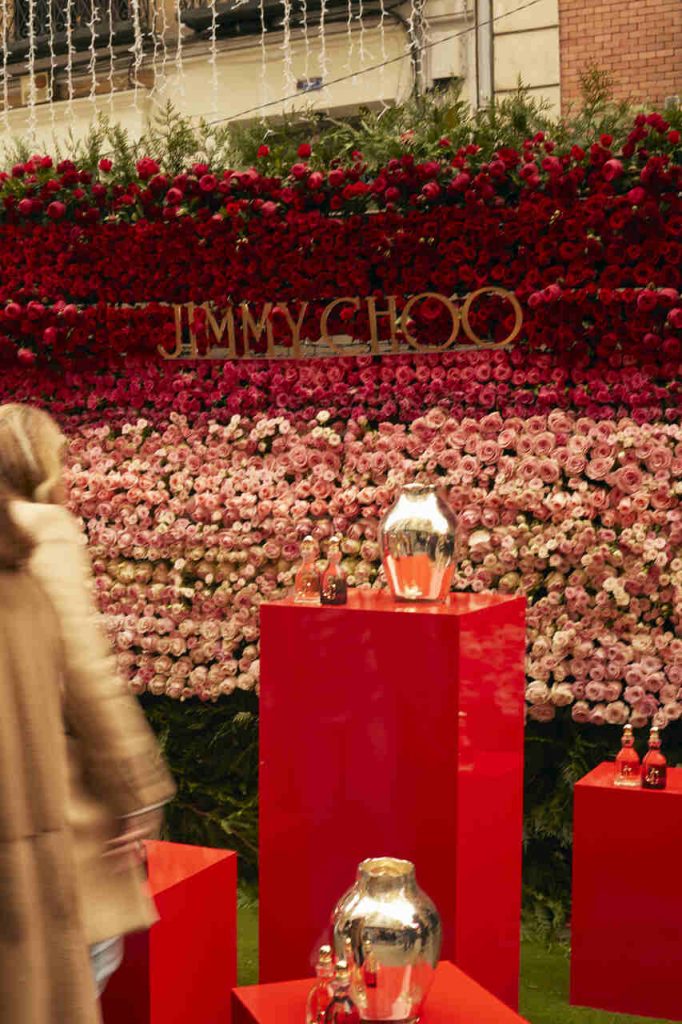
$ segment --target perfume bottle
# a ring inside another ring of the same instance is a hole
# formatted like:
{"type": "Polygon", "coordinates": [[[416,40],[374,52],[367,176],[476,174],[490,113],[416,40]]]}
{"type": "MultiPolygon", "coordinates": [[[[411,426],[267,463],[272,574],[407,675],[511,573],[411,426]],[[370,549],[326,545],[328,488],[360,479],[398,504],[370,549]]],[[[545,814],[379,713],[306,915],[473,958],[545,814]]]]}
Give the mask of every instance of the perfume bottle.
{"type": "Polygon", "coordinates": [[[379,967],[376,957],[374,953],[371,941],[368,939],[363,942],[363,955],[362,978],[365,988],[372,989],[377,987],[378,980],[377,976],[379,967]]]}
{"type": "Polygon", "coordinates": [[[658,728],[652,727],[649,739],[649,749],[642,762],[641,779],[641,784],[643,788],[662,790],[666,788],[667,762],[661,751],[661,744],[658,728]]]}
{"type": "Polygon", "coordinates": [[[294,602],[304,604],[320,604],[320,578],[315,563],[318,550],[317,545],[312,537],[306,535],[301,546],[302,563],[296,574],[294,586],[294,602]]]}
{"type": "Polygon", "coordinates": [[[350,972],[346,961],[337,961],[333,984],[333,997],[326,1010],[324,1020],[326,1024],[360,1024],[360,1017],[358,1009],[350,995],[350,972]]]}
{"type": "Polygon", "coordinates": [[[617,754],[614,781],[614,785],[625,787],[638,787],[640,783],[640,759],[634,747],[634,739],[632,726],[627,724],[623,730],[621,751],[617,754]]]}
{"type": "Polygon", "coordinates": [[[342,556],[339,537],[332,537],[329,543],[328,552],[328,565],[322,576],[321,587],[321,604],[340,605],[347,603],[347,585],[340,564],[342,556]]]}
{"type": "Polygon", "coordinates": [[[320,948],[316,968],[316,980],[307,997],[306,1012],[306,1024],[324,1024],[326,1011],[332,999],[332,982],[334,975],[334,966],[331,946],[325,945],[320,948]]]}

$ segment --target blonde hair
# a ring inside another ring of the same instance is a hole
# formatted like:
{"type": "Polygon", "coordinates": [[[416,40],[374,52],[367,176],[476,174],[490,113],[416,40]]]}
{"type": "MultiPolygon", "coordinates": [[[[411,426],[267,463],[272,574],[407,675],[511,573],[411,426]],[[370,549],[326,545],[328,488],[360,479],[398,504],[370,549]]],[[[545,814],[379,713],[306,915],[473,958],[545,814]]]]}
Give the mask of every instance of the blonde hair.
{"type": "Polygon", "coordinates": [[[8,506],[13,499],[42,503],[57,503],[61,502],[62,476],[62,453],[66,442],[57,424],[48,413],[35,407],[13,403],[0,406],[0,568],[17,568],[26,560],[32,549],[31,539],[13,522],[8,506]]]}

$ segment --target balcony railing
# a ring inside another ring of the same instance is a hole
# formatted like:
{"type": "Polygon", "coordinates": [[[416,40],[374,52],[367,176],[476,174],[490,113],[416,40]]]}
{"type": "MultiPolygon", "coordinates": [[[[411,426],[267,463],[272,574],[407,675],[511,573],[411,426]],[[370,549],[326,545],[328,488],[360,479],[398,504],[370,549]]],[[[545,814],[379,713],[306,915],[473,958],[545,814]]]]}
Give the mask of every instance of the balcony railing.
{"type": "MultiPolygon", "coordinates": [[[[219,0],[215,5],[216,26],[221,35],[248,35],[261,32],[261,16],[268,31],[282,25],[284,13],[282,0],[247,0],[219,0]]],[[[202,32],[212,27],[213,12],[208,0],[180,0],[181,18],[182,23],[196,32],[202,32]]],[[[291,0],[291,28],[303,25],[304,19],[310,26],[318,21],[321,8],[321,0],[291,0]]],[[[327,0],[325,7],[325,21],[346,20],[349,0],[327,0]]],[[[351,0],[352,8],[357,11],[363,9],[366,14],[373,13],[375,7],[379,8],[379,0],[365,0],[364,5],[358,0],[351,0]]]]}
{"type": "MultiPolygon", "coordinates": [[[[8,20],[3,33],[7,49],[7,59],[11,62],[22,60],[28,55],[32,30],[36,57],[68,53],[70,35],[73,50],[89,49],[94,39],[95,47],[108,47],[112,39],[117,46],[134,39],[134,14],[132,0],[71,0],[69,5],[63,0],[35,0],[31,6],[27,0],[8,0],[6,7],[8,20]],[[91,27],[94,14],[94,33],[91,27]]],[[[138,15],[141,32],[148,32],[150,25],[150,0],[138,0],[138,15]]]]}

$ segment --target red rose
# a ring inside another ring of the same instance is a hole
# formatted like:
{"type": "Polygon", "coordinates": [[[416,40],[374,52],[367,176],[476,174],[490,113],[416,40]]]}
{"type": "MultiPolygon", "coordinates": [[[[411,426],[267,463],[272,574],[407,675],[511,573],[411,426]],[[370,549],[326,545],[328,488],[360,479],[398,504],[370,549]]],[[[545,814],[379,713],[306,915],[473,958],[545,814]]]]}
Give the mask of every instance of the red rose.
{"type": "Polygon", "coordinates": [[[182,191],[177,188],[170,188],[166,194],[166,202],[171,205],[176,205],[182,202],[184,197],[182,191]]]}
{"type": "Polygon", "coordinates": [[[23,365],[27,366],[35,363],[35,354],[32,350],[22,347],[17,350],[17,360],[23,365]]]}
{"type": "Polygon", "coordinates": [[[668,132],[667,138],[669,142],[674,145],[676,145],[680,142],[681,134],[679,130],[673,129],[668,132]]]}
{"type": "Polygon", "coordinates": [[[640,186],[636,186],[627,193],[626,197],[632,205],[641,205],[646,198],[647,193],[646,193],[645,189],[640,186]]]}
{"type": "Polygon", "coordinates": [[[22,307],[17,303],[13,302],[9,302],[5,308],[4,312],[6,317],[11,320],[18,320],[22,314],[22,307]]]}
{"type": "Polygon", "coordinates": [[[270,148],[266,145],[260,145],[257,151],[257,158],[265,158],[270,155],[270,148]]]}
{"type": "Polygon", "coordinates": [[[308,169],[306,165],[301,163],[297,163],[291,166],[291,175],[297,179],[301,179],[307,175],[308,169]]]}
{"type": "Polygon", "coordinates": [[[308,179],[308,187],[312,190],[318,190],[323,185],[324,181],[324,175],[319,172],[313,172],[308,179]]]}
{"type": "Polygon", "coordinates": [[[440,186],[436,182],[430,181],[425,184],[422,189],[422,193],[427,199],[434,200],[440,195],[440,186]]]}
{"type": "Polygon", "coordinates": [[[672,327],[676,329],[682,329],[682,308],[675,308],[670,311],[668,315],[668,320],[672,327]]]}
{"type": "Polygon", "coordinates": [[[52,201],[47,207],[46,211],[48,216],[51,219],[56,221],[62,219],[66,213],[66,208],[65,204],[59,201],[52,201]]]}
{"type": "Polygon", "coordinates": [[[156,161],[148,157],[144,157],[137,162],[136,167],[137,173],[141,180],[147,180],[159,173],[160,168],[156,161]]]}
{"type": "Polygon", "coordinates": [[[18,211],[21,216],[27,217],[31,215],[33,211],[33,203],[31,199],[25,198],[19,201],[18,207],[18,211]]]}
{"type": "Polygon", "coordinates": [[[602,169],[603,178],[608,181],[612,181],[621,176],[623,172],[623,165],[620,160],[614,159],[610,159],[605,162],[602,169]]]}
{"type": "Polygon", "coordinates": [[[204,174],[199,181],[199,187],[204,192],[211,192],[215,190],[218,184],[216,177],[212,174],[204,174]]]}
{"type": "Polygon", "coordinates": [[[98,165],[99,170],[105,173],[110,172],[113,166],[112,161],[108,158],[100,158],[98,165]]]}
{"type": "Polygon", "coordinates": [[[272,216],[277,213],[277,204],[271,201],[262,202],[261,211],[264,215],[268,217],[272,216]]]}
{"type": "Polygon", "coordinates": [[[307,143],[303,143],[298,146],[297,154],[300,158],[304,159],[308,159],[311,155],[311,146],[307,143]]]}
{"type": "Polygon", "coordinates": [[[338,169],[334,169],[329,172],[328,178],[329,184],[333,187],[339,187],[344,183],[345,179],[345,174],[343,170],[338,169]]]}
{"type": "Polygon", "coordinates": [[[18,164],[13,167],[11,173],[12,177],[16,178],[20,178],[24,177],[26,170],[24,164],[18,164]]]}

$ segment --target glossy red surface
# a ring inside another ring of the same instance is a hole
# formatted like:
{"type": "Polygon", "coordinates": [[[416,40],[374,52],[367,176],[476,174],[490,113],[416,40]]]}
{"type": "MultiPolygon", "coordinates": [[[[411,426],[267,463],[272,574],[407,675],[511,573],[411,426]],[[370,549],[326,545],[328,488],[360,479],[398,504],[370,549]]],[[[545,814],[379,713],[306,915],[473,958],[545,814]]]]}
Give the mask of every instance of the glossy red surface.
{"type": "MultiPolygon", "coordinates": [[[[522,1024],[524,1019],[450,963],[441,962],[438,967],[434,983],[427,1000],[421,1024],[522,1024]]],[[[305,1017],[305,1002],[312,980],[304,980],[234,989],[233,998],[233,1024],[303,1024],[305,1017]]]]}
{"type": "Polygon", "coordinates": [[[261,606],[260,946],[261,981],[277,981],[310,975],[316,948],[327,938],[334,903],[353,882],[357,865],[365,857],[390,855],[414,861],[419,882],[440,909],[444,931],[443,953],[510,1005],[517,1005],[523,761],[524,600],[455,593],[444,606],[396,603],[387,593],[354,592],[345,607],[304,607],[289,601],[261,606]]]}
{"type": "Polygon", "coordinates": [[[148,933],[126,938],[126,956],[122,967],[113,977],[102,999],[104,1024],[187,1024],[190,1020],[203,1024],[230,1024],[231,1014],[230,992],[236,983],[236,853],[162,842],[147,843],[149,879],[160,919],[148,933]]]}
{"type": "Polygon", "coordinates": [[[615,765],[605,762],[578,782],[574,794],[574,820],[571,1003],[611,1011],[682,1021],[682,1004],[679,981],[682,970],[682,902],[676,880],[679,852],[682,847],[682,769],[668,769],[668,788],[663,791],[619,788],[612,785],[615,765]]]}

